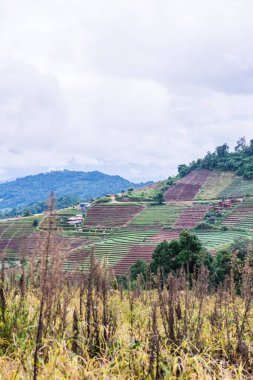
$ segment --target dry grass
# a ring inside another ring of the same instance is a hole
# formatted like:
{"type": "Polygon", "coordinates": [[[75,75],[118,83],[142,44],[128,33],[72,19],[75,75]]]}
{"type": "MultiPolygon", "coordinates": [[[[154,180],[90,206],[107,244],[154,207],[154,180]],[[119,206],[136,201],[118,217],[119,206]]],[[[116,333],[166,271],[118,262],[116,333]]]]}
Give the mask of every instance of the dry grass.
{"type": "Polygon", "coordinates": [[[198,193],[195,198],[197,200],[211,200],[218,199],[221,192],[226,188],[233,182],[234,176],[232,173],[226,172],[212,172],[212,173],[206,181],[199,192],[198,193]]]}
{"type": "MultiPolygon", "coordinates": [[[[252,333],[253,327],[252,294],[246,294],[241,297],[235,295],[232,283],[228,282],[214,293],[209,294],[205,272],[191,290],[183,277],[171,278],[162,290],[160,286],[150,290],[143,290],[141,286],[135,290],[121,291],[114,288],[110,274],[95,263],[92,272],[93,279],[91,285],[84,279],[85,287],[80,299],[80,289],[81,283],[57,285],[58,300],[51,300],[50,306],[52,317],[48,323],[48,313],[43,314],[43,334],[40,347],[38,366],[38,379],[45,379],[207,379],[252,379],[253,354],[252,350],[253,338],[252,333]],[[241,338],[238,331],[245,320],[241,338]],[[83,309],[80,315],[80,301],[83,309]]],[[[34,374],[34,356],[37,320],[40,308],[40,295],[38,289],[31,288],[27,289],[21,303],[21,296],[18,292],[18,283],[6,293],[5,331],[2,320],[1,327],[0,353],[1,379],[32,379],[34,374]]],[[[250,284],[245,284],[250,292],[250,284]]]]}

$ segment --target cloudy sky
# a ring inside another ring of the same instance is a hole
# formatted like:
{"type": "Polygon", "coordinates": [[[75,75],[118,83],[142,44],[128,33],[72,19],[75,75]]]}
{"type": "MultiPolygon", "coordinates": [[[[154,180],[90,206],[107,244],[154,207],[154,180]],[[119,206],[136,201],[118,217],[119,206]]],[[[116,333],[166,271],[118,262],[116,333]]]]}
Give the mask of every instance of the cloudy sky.
{"type": "Polygon", "coordinates": [[[0,0],[0,180],[56,169],[100,170],[110,174],[118,174],[135,181],[160,179],[176,173],[177,164],[191,161],[227,141],[232,148],[239,137],[253,138],[253,25],[252,20],[253,0],[21,0],[0,0]]]}

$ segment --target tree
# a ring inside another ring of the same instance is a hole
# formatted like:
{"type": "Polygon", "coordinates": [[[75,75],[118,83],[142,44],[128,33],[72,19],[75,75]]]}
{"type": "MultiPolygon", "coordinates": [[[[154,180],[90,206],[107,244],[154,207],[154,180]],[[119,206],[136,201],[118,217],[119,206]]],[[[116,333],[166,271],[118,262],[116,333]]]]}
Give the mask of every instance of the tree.
{"type": "Polygon", "coordinates": [[[253,264],[253,252],[252,241],[244,238],[238,238],[231,244],[230,249],[232,253],[233,251],[236,255],[236,256],[241,263],[245,261],[246,257],[247,259],[248,257],[253,264]]]}
{"type": "Polygon", "coordinates": [[[235,147],[235,151],[241,151],[245,149],[246,145],[246,141],[245,137],[241,137],[237,142],[237,145],[235,147]]]}
{"type": "Polygon", "coordinates": [[[178,166],[178,172],[180,176],[180,177],[184,177],[185,176],[190,172],[191,168],[184,164],[182,164],[178,166]]]}
{"type": "Polygon", "coordinates": [[[216,160],[216,156],[215,154],[208,151],[206,155],[200,164],[205,169],[214,169],[217,163],[216,160]]]}
{"type": "Polygon", "coordinates": [[[214,282],[216,285],[224,281],[226,276],[230,275],[231,265],[231,260],[232,256],[230,252],[224,249],[224,250],[219,251],[216,255],[214,260],[213,271],[213,278],[214,282]]]}
{"type": "Polygon", "coordinates": [[[250,142],[249,149],[249,153],[252,154],[253,154],[253,139],[251,139],[250,142]]]}
{"type": "Polygon", "coordinates": [[[226,155],[229,151],[229,147],[226,143],[222,145],[217,147],[216,150],[217,156],[220,157],[225,157],[226,155]]]}
{"type": "Polygon", "coordinates": [[[187,231],[183,231],[180,235],[180,250],[179,254],[177,258],[178,266],[181,267],[183,266],[185,270],[191,272],[189,273],[193,273],[196,266],[200,266],[202,259],[201,254],[203,249],[202,244],[196,235],[187,231]]]}
{"type": "Polygon", "coordinates": [[[157,245],[152,256],[152,260],[150,266],[151,270],[153,273],[157,273],[158,269],[161,269],[164,274],[166,275],[169,273],[178,269],[178,266],[176,258],[180,251],[180,244],[178,240],[172,240],[171,242],[167,242],[165,239],[164,241],[157,245]]]}
{"type": "Polygon", "coordinates": [[[128,279],[126,275],[119,275],[115,278],[117,278],[117,283],[119,286],[120,287],[123,289],[127,289],[128,287],[128,279]]]}
{"type": "Polygon", "coordinates": [[[164,199],[163,192],[159,192],[156,197],[156,199],[161,206],[164,202],[164,199]]]}
{"type": "Polygon", "coordinates": [[[166,185],[171,186],[173,186],[174,182],[172,177],[168,177],[167,182],[166,180],[166,185]]]}
{"type": "Polygon", "coordinates": [[[25,209],[23,212],[23,217],[27,217],[32,215],[30,211],[31,210],[25,209]]]}
{"type": "Polygon", "coordinates": [[[165,241],[159,244],[156,248],[152,257],[151,270],[155,273],[157,273],[159,267],[166,276],[169,272],[174,272],[183,267],[185,271],[190,274],[194,273],[195,270],[199,268],[202,263],[210,267],[211,265],[211,257],[209,253],[204,249],[200,241],[196,235],[188,231],[182,231],[178,240],[173,240],[169,242],[165,241]]]}
{"type": "Polygon", "coordinates": [[[38,219],[34,219],[33,222],[33,227],[38,227],[39,223],[38,219]]]}
{"type": "Polygon", "coordinates": [[[131,281],[136,281],[137,277],[137,276],[141,274],[145,280],[146,276],[148,267],[146,262],[144,260],[140,259],[138,259],[130,268],[130,275],[131,281]]]}

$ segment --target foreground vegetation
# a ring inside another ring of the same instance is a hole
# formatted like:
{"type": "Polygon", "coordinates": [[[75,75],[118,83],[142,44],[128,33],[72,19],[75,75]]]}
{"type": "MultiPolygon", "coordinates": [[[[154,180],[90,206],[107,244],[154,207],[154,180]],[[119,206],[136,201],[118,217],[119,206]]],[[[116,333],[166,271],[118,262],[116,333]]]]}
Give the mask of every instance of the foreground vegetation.
{"type": "Polygon", "coordinates": [[[187,265],[176,272],[169,272],[168,277],[158,270],[156,274],[137,275],[134,282],[129,281],[127,289],[123,289],[103,260],[99,265],[92,254],[89,272],[64,274],[62,270],[64,261],[63,247],[57,244],[54,235],[54,219],[49,221],[48,229],[38,242],[38,246],[28,260],[24,250],[20,268],[5,270],[2,265],[0,293],[0,353],[1,379],[157,379],[251,379],[253,372],[253,307],[253,272],[249,262],[245,259],[240,272],[241,276],[238,287],[238,273],[231,270],[216,287],[210,280],[210,273],[204,265],[200,265],[196,271],[188,272],[187,265]]]}

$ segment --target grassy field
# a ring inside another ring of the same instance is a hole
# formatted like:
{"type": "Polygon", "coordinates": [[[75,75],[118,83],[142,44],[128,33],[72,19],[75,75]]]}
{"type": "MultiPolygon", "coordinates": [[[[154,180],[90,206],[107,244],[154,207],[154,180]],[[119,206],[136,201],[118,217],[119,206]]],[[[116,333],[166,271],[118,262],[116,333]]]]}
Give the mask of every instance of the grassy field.
{"type": "Polygon", "coordinates": [[[220,192],[219,197],[227,197],[225,198],[234,197],[238,197],[253,196],[253,180],[244,180],[240,177],[237,177],[232,181],[230,185],[220,192]]]}
{"type": "Polygon", "coordinates": [[[197,200],[207,200],[218,199],[221,193],[222,192],[231,185],[234,179],[234,174],[227,172],[213,172],[210,176],[206,181],[198,193],[195,198],[197,200]]]}
{"type": "Polygon", "coordinates": [[[143,211],[134,218],[130,224],[131,225],[141,225],[145,226],[145,225],[149,226],[156,225],[172,225],[176,220],[179,216],[182,211],[185,207],[185,205],[177,204],[165,204],[167,205],[149,206],[143,211]]]}
{"type": "MultiPolygon", "coordinates": [[[[191,287],[184,277],[171,277],[166,288],[154,286],[148,290],[142,289],[151,286],[140,279],[135,290],[120,290],[114,278],[103,263],[100,267],[95,261],[87,277],[68,283],[66,278],[59,271],[59,261],[53,252],[50,265],[45,273],[45,266],[39,267],[39,272],[27,282],[5,280],[1,286],[2,292],[5,296],[5,303],[0,305],[0,352],[1,380],[15,379],[20,380],[35,379],[80,380],[114,379],[127,380],[151,379],[184,380],[209,380],[252,379],[253,369],[253,353],[251,349],[253,342],[252,278],[248,275],[243,278],[244,290],[242,297],[237,296],[231,282],[212,294],[208,289],[208,274],[204,270],[191,287]],[[43,281],[45,274],[47,281],[43,281]]],[[[20,276],[27,280],[27,274],[20,267],[20,276]]]]}

